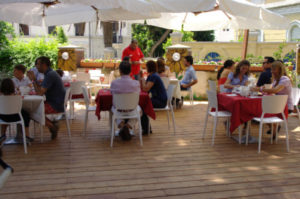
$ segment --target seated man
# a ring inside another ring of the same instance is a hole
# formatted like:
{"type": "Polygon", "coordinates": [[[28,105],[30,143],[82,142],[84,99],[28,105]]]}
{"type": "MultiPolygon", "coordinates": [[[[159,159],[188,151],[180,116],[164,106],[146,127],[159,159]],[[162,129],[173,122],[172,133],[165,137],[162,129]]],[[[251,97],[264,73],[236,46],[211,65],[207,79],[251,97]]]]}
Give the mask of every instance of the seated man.
{"type": "MultiPolygon", "coordinates": [[[[185,74],[181,82],[180,81],[180,86],[181,90],[185,91],[191,89],[193,88],[190,88],[198,82],[197,78],[196,73],[192,65],[193,65],[193,57],[191,56],[186,56],[184,59],[184,64],[186,68],[185,74]]],[[[183,96],[182,99],[181,106],[183,103],[183,96]]]]}
{"type": "MultiPolygon", "coordinates": [[[[54,71],[52,69],[50,66],[50,60],[48,57],[42,56],[37,59],[37,65],[36,65],[39,72],[44,74],[44,79],[41,86],[38,83],[33,71],[29,71],[28,73],[28,77],[33,81],[34,88],[38,95],[44,95],[46,96],[45,107],[45,114],[51,114],[55,113],[64,112],[64,105],[65,91],[62,80],[61,79],[59,75],[54,71]]],[[[58,129],[57,123],[50,121],[46,116],[46,125],[49,129],[51,133],[51,138],[54,139],[57,137],[57,133],[58,129]]]]}
{"type": "Polygon", "coordinates": [[[30,71],[34,71],[33,72],[37,80],[37,82],[40,86],[41,85],[44,78],[44,74],[39,72],[37,68],[37,60],[39,59],[36,59],[35,62],[35,67],[31,68],[30,71]]]}
{"type": "Polygon", "coordinates": [[[14,78],[13,76],[12,81],[13,81],[16,91],[19,91],[19,89],[21,86],[25,86],[32,87],[32,82],[28,79],[30,78],[25,77],[26,67],[23,65],[19,64],[14,67],[14,78]]]}
{"type": "MultiPolygon", "coordinates": [[[[112,81],[110,89],[112,94],[133,93],[139,93],[140,91],[140,85],[138,81],[136,80],[132,80],[130,76],[131,70],[131,64],[127,61],[122,61],[119,66],[119,70],[121,77],[113,81],[112,81]]],[[[128,129],[132,129],[136,121],[137,120],[131,119],[127,120],[119,120],[117,121],[118,125],[118,129],[119,127],[121,129],[119,133],[123,140],[128,140],[132,137],[131,136],[128,129]]]]}
{"type": "Polygon", "coordinates": [[[265,84],[271,84],[272,73],[271,72],[271,66],[274,61],[275,61],[273,57],[264,57],[263,65],[264,71],[261,73],[257,82],[257,87],[260,87],[264,85],[265,84]]]}

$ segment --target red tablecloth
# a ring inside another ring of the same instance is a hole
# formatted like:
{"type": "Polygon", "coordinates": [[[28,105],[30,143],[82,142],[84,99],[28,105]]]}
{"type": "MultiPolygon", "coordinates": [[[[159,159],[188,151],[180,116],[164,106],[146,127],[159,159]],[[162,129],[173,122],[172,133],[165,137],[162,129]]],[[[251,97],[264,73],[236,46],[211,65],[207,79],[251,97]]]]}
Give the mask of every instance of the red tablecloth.
{"type": "MultiPolygon", "coordinates": [[[[102,89],[98,92],[95,102],[96,100],[96,111],[95,113],[99,120],[100,118],[100,112],[102,111],[106,111],[111,110],[112,104],[112,95],[110,92],[110,90],[102,89]]],[[[157,118],[156,117],[155,112],[154,112],[151,100],[147,92],[141,92],[140,95],[139,101],[139,105],[145,113],[153,119],[157,118]]]]}
{"type": "MultiPolygon", "coordinates": [[[[254,118],[255,117],[261,117],[262,111],[262,98],[251,98],[239,96],[240,95],[234,96],[228,96],[227,94],[223,93],[219,93],[218,96],[218,106],[219,110],[224,110],[228,111],[232,113],[231,120],[230,131],[233,132],[240,125],[254,118]]],[[[288,116],[288,109],[286,105],[284,112],[287,119],[288,116]]],[[[267,114],[266,113],[265,117],[270,117],[275,115],[267,114]]],[[[282,117],[279,113],[278,117],[282,117]]]]}

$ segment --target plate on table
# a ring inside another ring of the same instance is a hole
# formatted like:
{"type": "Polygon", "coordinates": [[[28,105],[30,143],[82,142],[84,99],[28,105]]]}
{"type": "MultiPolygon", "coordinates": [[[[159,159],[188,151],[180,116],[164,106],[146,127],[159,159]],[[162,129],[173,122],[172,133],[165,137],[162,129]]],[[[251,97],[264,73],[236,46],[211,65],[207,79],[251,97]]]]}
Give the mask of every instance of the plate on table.
{"type": "Polygon", "coordinates": [[[227,94],[227,96],[233,97],[237,96],[237,94],[227,94]]]}
{"type": "Polygon", "coordinates": [[[249,98],[262,98],[262,96],[249,96],[249,98]]]}

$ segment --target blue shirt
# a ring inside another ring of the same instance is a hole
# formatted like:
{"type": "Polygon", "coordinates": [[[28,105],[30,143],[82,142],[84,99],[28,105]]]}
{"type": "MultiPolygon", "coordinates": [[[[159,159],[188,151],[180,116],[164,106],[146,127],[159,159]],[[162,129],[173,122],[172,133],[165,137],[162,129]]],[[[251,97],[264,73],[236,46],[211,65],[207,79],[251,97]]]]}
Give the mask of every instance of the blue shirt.
{"type": "Polygon", "coordinates": [[[186,69],[184,77],[180,83],[181,84],[188,84],[192,82],[193,80],[197,80],[196,73],[192,65],[190,66],[186,69]]]}
{"type": "MultiPolygon", "coordinates": [[[[233,85],[245,85],[248,80],[248,76],[246,75],[244,75],[242,81],[241,81],[239,77],[234,77],[234,73],[233,72],[229,73],[229,74],[227,78],[230,79],[230,84],[233,85]]],[[[230,92],[233,90],[231,89],[226,89],[225,93],[226,92],[230,92]]]]}
{"type": "Polygon", "coordinates": [[[146,81],[148,82],[152,82],[155,84],[151,87],[150,92],[151,94],[153,99],[159,100],[162,104],[166,104],[167,102],[167,95],[166,90],[162,81],[160,77],[157,73],[152,73],[154,74],[149,75],[146,81]]]}
{"type": "Polygon", "coordinates": [[[63,112],[64,110],[64,105],[65,91],[62,80],[58,74],[50,68],[44,73],[44,79],[42,83],[42,87],[47,89],[46,93],[45,94],[46,98],[46,102],[48,102],[54,110],[58,111],[59,112],[63,112]]]}
{"type": "Polygon", "coordinates": [[[272,73],[271,72],[271,68],[266,69],[264,72],[261,73],[259,78],[257,84],[258,87],[263,86],[265,84],[271,84],[272,73]]]}

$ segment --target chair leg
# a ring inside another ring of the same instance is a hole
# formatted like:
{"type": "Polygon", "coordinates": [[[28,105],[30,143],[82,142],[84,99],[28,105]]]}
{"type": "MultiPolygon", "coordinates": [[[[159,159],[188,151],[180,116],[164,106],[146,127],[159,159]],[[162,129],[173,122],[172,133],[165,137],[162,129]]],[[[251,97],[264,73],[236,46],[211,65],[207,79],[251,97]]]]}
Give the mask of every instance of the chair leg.
{"type": "Polygon", "coordinates": [[[66,122],[68,133],[70,139],[71,137],[71,131],[70,130],[69,119],[66,112],[65,111],[65,115],[64,113],[66,122]]]}
{"type": "Polygon", "coordinates": [[[43,141],[43,126],[44,125],[40,124],[40,128],[41,140],[41,144],[43,141]]]}
{"type": "Polygon", "coordinates": [[[217,122],[218,118],[216,117],[214,117],[214,125],[213,129],[212,142],[212,147],[214,144],[214,140],[216,132],[217,124],[217,122]]]}
{"type": "Polygon", "coordinates": [[[22,123],[22,127],[23,141],[24,149],[24,153],[27,154],[27,144],[26,139],[25,128],[24,123],[22,123]]]}
{"type": "Polygon", "coordinates": [[[297,104],[296,107],[299,123],[300,121],[300,112],[297,104]]]}
{"type": "Polygon", "coordinates": [[[251,120],[248,121],[248,122],[246,134],[246,145],[248,145],[249,136],[250,132],[251,120]]]}
{"type": "MultiPolygon", "coordinates": [[[[271,144],[273,144],[273,124],[271,124],[271,144]]],[[[277,126],[276,126],[276,129],[277,129],[277,126]]],[[[277,124],[276,124],[277,125],[277,124]]]]}
{"type": "MultiPolygon", "coordinates": [[[[141,121],[140,117],[138,117],[138,121],[139,125],[138,123],[139,127],[139,131],[140,145],[143,146],[143,142],[142,138],[143,134],[142,136],[142,130],[141,121]]],[[[148,133],[150,130],[149,128],[149,130],[148,133]]],[[[150,124],[150,121],[149,122],[150,124]]]]}
{"type": "Polygon", "coordinates": [[[202,135],[202,139],[206,138],[205,137],[206,130],[208,117],[209,106],[207,109],[205,120],[204,127],[202,135]]]}
{"type": "Polygon", "coordinates": [[[171,109],[172,119],[173,124],[174,136],[176,133],[176,127],[175,120],[174,113],[173,109],[171,109]]]}
{"type": "Polygon", "coordinates": [[[226,132],[228,137],[231,137],[230,126],[230,118],[227,118],[226,132]]]}
{"type": "Polygon", "coordinates": [[[241,144],[242,138],[242,131],[241,124],[238,128],[239,134],[239,144],[241,144]]]}
{"type": "Polygon", "coordinates": [[[286,142],[287,152],[289,152],[289,138],[288,129],[287,122],[285,119],[284,123],[285,123],[286,137],[286,142]]]}
{"type": "Polygon", "coordinates": [[[113,147],[113,142],[115,134],[115,133],[114,130],[115,132],[114,127],[114,119],[115,121],[114,115],[111,120],[111,142],[110,146],[113,147]]]}
{"type": "Polygon", "coordinates": [[[148,134],[147,134],[149,137],[150,133],[150,119],[147,114],[148,120],[148,134]]]}
{"type": "Polygon", "coordinates": [[[167,112],[168,126],[168,130],[170,130],[170,126],[169,115],[169,110],[165,111],[167,112]]]}
{"type": "Polygon", "coordinates": [[[262,137],[263,130],[262,132],[263,129],[262,126],[263,128],[263,124],[264,123],[260,122],[259,131],[259,135],[258,140],[259,138],[258,143],[258,153],[262,152],[261,151],[261,147],[262,137]]]}
{"type": "Polygon", "coordinates": [[[86,110],[85,115],[84,128],[84,132],[83,133],[85,137],[86,135],[87,124],[88,118],[88,110],[86,110]]]}

